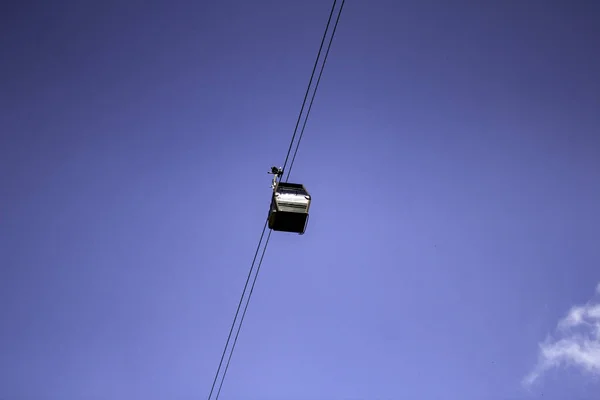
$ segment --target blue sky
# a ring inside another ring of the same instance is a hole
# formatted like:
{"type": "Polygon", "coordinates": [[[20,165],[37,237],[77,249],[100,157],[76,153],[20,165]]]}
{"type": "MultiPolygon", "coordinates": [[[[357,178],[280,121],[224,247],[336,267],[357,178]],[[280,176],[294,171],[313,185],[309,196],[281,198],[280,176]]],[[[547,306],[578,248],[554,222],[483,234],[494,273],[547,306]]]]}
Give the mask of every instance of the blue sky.
{"type": "MultiPolygon", "coordinates": [[[[274,232],[220,399],[224,400],[314,400],[455,399],[466,400],[597,399],[600,392],[600,246],[600,105],[599,6],[593,2],[347,1],[290,181],[304,183],[314,199],[306,236],[274,232]]],[[[11,4],[1,13],[0,156],[0,399],[206,399],[269,205],[270,166],[282,165],[331,5],[330,1],[180,2],[150,1],[95,2],[67,1],[11,4]]]]}

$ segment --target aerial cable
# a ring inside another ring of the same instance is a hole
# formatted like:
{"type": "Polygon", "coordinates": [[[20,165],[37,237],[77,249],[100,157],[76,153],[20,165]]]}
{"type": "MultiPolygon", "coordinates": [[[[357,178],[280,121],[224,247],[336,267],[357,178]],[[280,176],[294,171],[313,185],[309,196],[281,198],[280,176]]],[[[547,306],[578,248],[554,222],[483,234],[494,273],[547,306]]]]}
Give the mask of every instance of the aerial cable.
{"type": "MultiPolygon", "coordinates": [[[[323,72],[332,43],[343,8],[345,0],[342,1],[327,48],[321,68],[318,77],[304,121],[296,147],[288,172],[287,180],[291,171],[308,119],[323,72]]],[[[218,399],[224,380],[228,370],[229,366],[246,313],[262,263],[270,238],[272,231],[272,229],[268,235],[258,264],[256,273],[253,280],[248,298],[242,314],[236,335],[232,347],[217,394],[216,399],[218,399]]],[[[331,18],[331,14],[327,26],[328,28],[331,18]]],[[[324,38],[327,32],[327,27],[324,36],[324,38]]]]}
{"type": "Polygon", "coordinates": [[[322,66],[317,80],[315,86],[309,105],[298,140],[292,159],[290,163],[285,182],[287,182],[291,173],[293,166],[303,135],[312,107],[321,79],[323,72],[331,47],[333,39],[334,38],[339,21],[345,2],[345,0],[342,0],[339,12],[334,25],[333,29],[324,58],[322,66]]]}
{"type": "Polygon", "coordinates": [[[322,50],[329,28],[330,24],[335,8],[337,0],[334,0],[329,16],[325,30],[320,45],[310,78],[298,117],[287,154],[281,171],[285,171],[287,164],[293,145],[294,141],[301,119],[308,96],[319,60],[321,55],[322,50]]]}
{"type": "MultiPolygon", "coordinates": [[[[208,398],[210,400],[214,391],[215,387],[237,319],[251,277],[267,226],[269,220],[266,220],[260,238],[237,308],[223,352],[211,388],[208,398]]],[[[272,229],[267,236],[250,290],[237,330],[233,343],[220,383],[215,399],[217,400],[221,391],[237,341],[256,282],[270,238],[272,229]]],[[[301,109],[294,131],[282,170],[285,170],[299,125],[301,118],[315,73],[321,53],[335,8],[337,0],[334,0],[332,7],[315,62],[307,90],[305,94],[301,109]]],[[[345,0],[342,0],[342,2],[326,52],[311,100],[290,166],[290,172],[293,165],[298,149],[316,93],[323,71],[336,29],[338,24],[345,0]]],[[[290,174],[288,171],[288,179],[290,174]]]]}
{"type": "Polygon", "coordinates": [[[265,243],[257,268],[256,273],[253,280],[247,301],[242,314],[236,335],[233,342],[232,348],[230,352],[220,384],[216,395],[215,400],[217,400],[220,394],[230,363],[237,341],[250,301],[255,285],[257,279],[259,274],[263,259],[271,236],[272,230],[270,230],[265,243]]]}
{"type": "MultiPolygon", "coordinates": [[[[267,226],[268,220],[266,220],[260,238],[245,284],[242,292],[232,324],[229,333],[217,370],[214,378],[208,398],[210,400],[216,384],[218,377],[231,337],[244,297],[246,293],[246,290],[250,281],[255,262],[260,249],[261,245],[267,226]]],[[[270,237],[270,231],[269,234],[270,237]]]]}

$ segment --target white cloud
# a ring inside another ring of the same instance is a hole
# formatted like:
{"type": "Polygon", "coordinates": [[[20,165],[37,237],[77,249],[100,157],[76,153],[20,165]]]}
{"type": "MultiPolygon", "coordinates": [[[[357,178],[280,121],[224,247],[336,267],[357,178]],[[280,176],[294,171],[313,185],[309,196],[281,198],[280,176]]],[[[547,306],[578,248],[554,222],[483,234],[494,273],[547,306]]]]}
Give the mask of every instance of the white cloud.
{"type": "MultiPolygon", "coordinates": [[[[524,378],[523,384],[528,387],[537,380],[549,369],[564,366],[569,366],[577,368],[584,372],[600,377],[600,302],[592,303],[572,307],[565,317],[559,321],[555,337],[549,337],[543,342],[539,344],[538,362],[531,373],[524,378]]],[[[600,294],[600,282],[595,291],[600,294]]]]}

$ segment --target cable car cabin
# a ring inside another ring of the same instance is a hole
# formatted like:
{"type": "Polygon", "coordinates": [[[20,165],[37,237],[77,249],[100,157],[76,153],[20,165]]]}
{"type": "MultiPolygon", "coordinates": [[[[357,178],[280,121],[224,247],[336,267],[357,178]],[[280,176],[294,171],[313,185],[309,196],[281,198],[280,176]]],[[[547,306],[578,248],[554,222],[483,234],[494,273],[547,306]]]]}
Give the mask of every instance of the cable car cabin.
{"type": "Polygon", "coordinates": [[[309,214],[309,209],[311,201],[311,197],[302,184],[286,183],[278,182],[273,192],[268,222],[269,228],[276,231],[291,232],[300,234],[304,233],[307,225],[309,214]]]}

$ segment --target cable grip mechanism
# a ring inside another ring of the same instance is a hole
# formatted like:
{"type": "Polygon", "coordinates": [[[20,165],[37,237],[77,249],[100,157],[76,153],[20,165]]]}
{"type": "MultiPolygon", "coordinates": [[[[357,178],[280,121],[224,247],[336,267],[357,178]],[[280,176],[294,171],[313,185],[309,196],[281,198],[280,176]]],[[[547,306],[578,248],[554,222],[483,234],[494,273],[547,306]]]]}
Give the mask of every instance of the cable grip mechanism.
{"type": "Polygon", "coordinates": [[[277,183],[277,179],[278,177],[281,178],[283,174],[283,169],[275,166],[274,165],[268,173],[274,175],[273,178],[271,186],[272,189],[275,189],[277,183]]]}

